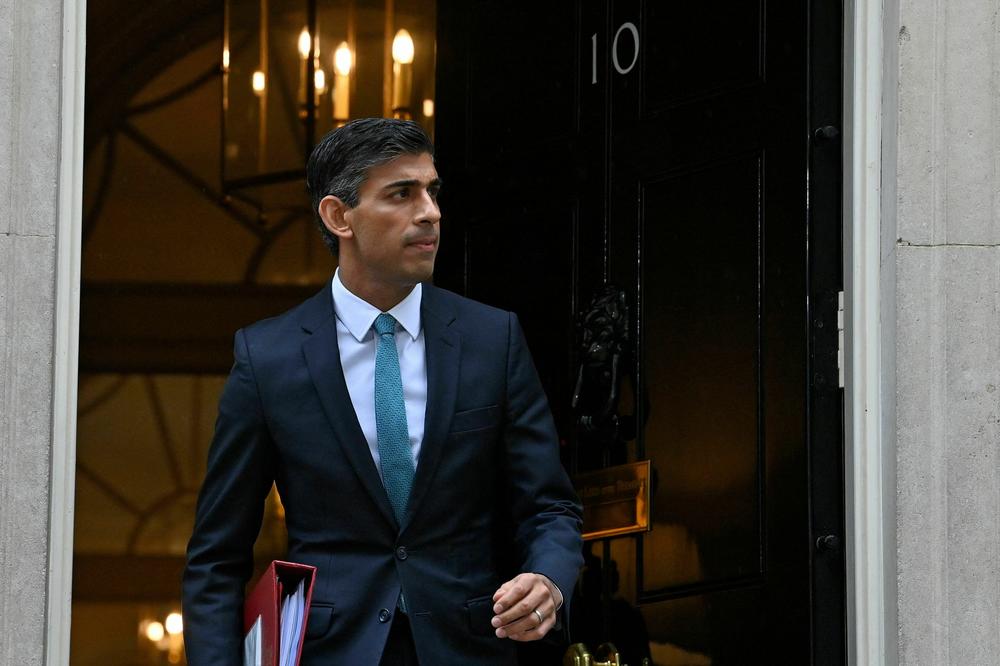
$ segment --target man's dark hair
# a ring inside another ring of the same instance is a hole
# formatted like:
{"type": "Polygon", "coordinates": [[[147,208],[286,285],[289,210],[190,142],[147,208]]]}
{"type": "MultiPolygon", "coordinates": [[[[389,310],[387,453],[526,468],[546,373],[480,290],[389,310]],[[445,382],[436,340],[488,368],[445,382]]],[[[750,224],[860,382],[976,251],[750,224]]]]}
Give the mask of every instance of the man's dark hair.
{"type": "Polygon", "coordinates": [[[352,121],[343,126],[326,134],[315,147],[307,163],[306,182],[314,212],[325,243],[334,255],[338,254],[339,247],[338,238],[325,227],[318,213],[319,202],[327,195],[334,195],[351,208],[359,204],[359,190],[371,168],[380,165],[405,154],[419,155],[426,152],[433,156],[434,148],[428,136],[418,124],[412,121],[382,118],[365,118],[352,121]]]}

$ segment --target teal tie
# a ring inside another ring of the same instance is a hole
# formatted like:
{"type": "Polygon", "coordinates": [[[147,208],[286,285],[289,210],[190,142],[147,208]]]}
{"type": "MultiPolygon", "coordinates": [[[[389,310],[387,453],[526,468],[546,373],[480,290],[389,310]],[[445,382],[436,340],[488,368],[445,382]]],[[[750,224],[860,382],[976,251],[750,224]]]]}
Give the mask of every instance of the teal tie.
{"type": "Polygon", "coordinates": [[[401,526],[405,514],[415,472],[411,451],[400,370],[395,340],[396,318],[383,312],[375,319],[374,328],[378,336],[374,382],[376,432],[383,483],[398,522],[401,526]]]}

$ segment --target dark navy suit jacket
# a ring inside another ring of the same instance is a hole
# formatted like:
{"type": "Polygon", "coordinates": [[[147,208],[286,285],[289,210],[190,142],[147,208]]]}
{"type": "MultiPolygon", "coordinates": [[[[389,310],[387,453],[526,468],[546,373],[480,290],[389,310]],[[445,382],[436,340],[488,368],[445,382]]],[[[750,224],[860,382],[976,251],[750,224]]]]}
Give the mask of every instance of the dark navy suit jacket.
{"type": "Polygon", "coordinates": [[[285,507],[290,560],[313,565],[318,569],[301,666],[377,665],[402,588],[420,662],[428,666],[516,663],[514,643],[494,636],[492,595],[501,583],[520,572],[540,572],[557,584],[565,596],[564,619],[581,562],[581,509],[559,459],[557,436],[547,402],[516,317],[427,284],[423,290],[421,311],[426,345],[428,391],[424,438],[406,518],[398,525],[351,403],[340,362],[330,286],[295,309],[237,332],[235,340],[235,363],[222,395],[183,583],[186,651],[191,666],[220,666],[241,664],[243,591],[252,569],[252,548],[260,528],[265,497],[275,481],[285,507]]]}

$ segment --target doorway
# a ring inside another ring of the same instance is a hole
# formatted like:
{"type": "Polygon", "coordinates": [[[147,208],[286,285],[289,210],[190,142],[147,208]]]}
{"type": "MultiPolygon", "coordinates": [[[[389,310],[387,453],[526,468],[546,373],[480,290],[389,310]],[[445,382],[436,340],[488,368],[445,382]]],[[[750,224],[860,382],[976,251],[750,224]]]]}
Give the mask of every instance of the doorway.
{"type": "MultiPolygon", "coordinates": [[[[207,0],[185,3],[155,1],[138,6],[122,0],[92,0],[88,3],[87,102],[85,121],[80,352],[70,664],[77,666],[96,664],[184,664],[180,580],[220,394],[232,362],[232,338],[238,328],[289,309],[327,285],[336,263],[320,239],[303,187],[306,136],[319,136],[347,118],[405,113],[433,132],[435,3],[400,0],[286,1],[207,0]],[[405,59],[391,51],[397,40],[410,48],[405,59]]],[[[256,572],[288,552],[280,497],[271,492],[255,552],[256,572]]]]}

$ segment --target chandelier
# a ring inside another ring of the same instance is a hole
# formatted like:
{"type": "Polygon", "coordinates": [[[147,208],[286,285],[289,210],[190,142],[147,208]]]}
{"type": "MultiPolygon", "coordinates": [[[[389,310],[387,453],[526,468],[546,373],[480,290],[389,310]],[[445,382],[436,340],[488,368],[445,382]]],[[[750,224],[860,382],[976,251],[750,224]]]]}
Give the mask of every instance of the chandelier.
{"type": "Polygon", "coordinates": [[[317,140],[329,131],[357,117],[383,116],[417,120],[430,134],[433,130],[434,44],[434,3],[420,2],[345,0],[225,0],[222,61],[222,108],[221,177],[223,191],[229,197],[262,211],[292,211],[303,206],[304,165],[317,140]]]}

